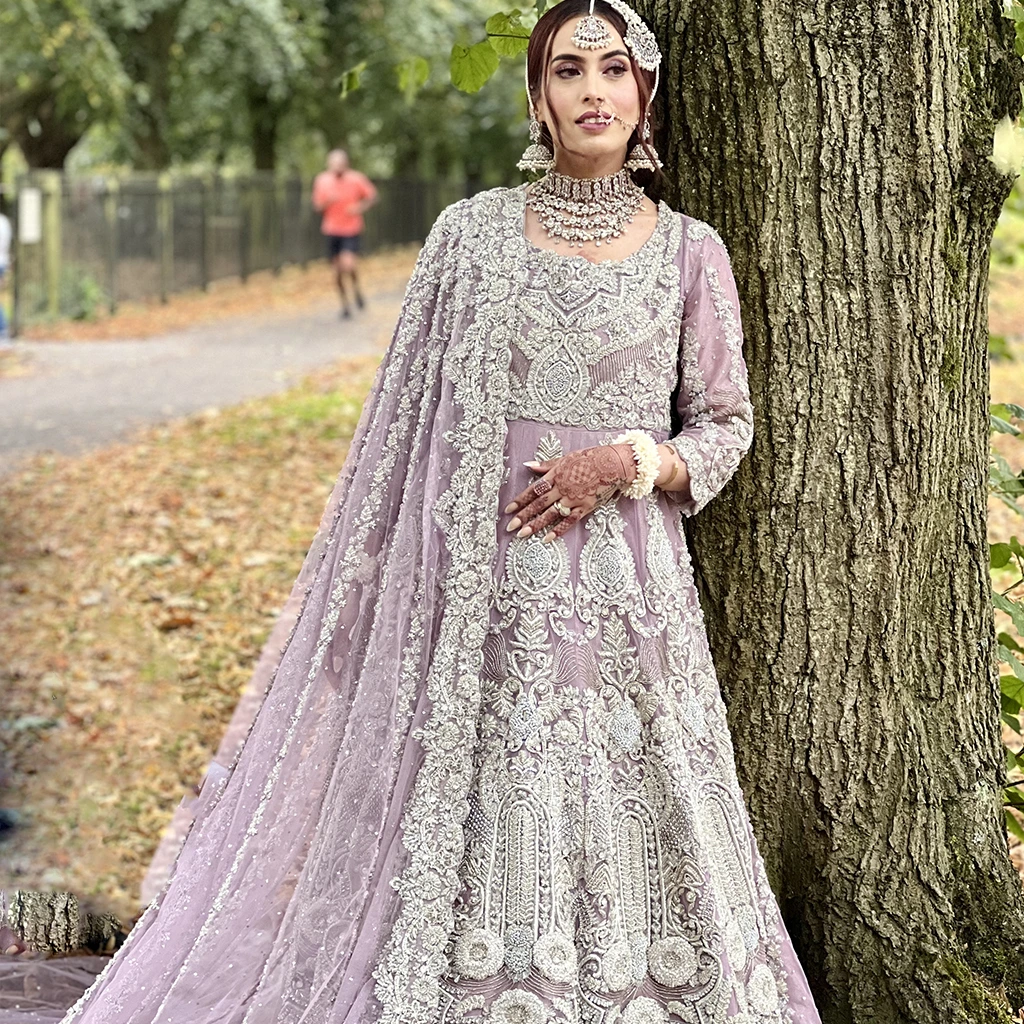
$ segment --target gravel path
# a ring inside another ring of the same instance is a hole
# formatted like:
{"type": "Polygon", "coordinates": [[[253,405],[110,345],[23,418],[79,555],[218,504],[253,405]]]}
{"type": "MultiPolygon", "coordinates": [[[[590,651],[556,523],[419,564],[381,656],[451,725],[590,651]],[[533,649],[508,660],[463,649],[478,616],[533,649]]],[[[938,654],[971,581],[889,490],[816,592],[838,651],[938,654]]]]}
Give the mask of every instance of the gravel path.
{"type": "Polygon", "coordinates": [[[401,306],[402,291],[386,291],[367,296],[367,307],[348,320],[339,319],[336,302],[326,300],[298,314],[291,313],[233,319],[149,339],[94,342],[16,342],[12,345],[32,370],[28,375],[0,379],[0,475],[11,472],[25,456],[45,450],[73,454],[120,439],[137,427],[283,390],[307,372],[344,356],[380,351],[390,337],[401,306]]]}

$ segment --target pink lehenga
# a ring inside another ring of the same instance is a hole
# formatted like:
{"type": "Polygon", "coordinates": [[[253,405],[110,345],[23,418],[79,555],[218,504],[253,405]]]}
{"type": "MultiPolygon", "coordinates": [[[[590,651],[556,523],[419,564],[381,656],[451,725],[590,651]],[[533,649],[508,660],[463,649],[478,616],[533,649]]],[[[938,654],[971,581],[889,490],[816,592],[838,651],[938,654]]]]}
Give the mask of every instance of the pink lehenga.
{"type": "MultiPolygon", "coordinates": [[[[524,237],[525,187],[493,189],[445,209],[420,253],[399,318],[323,520],[297,582],[302,608],[245,743],[232,766],[211,766],[171,877],[101,974],[63,1019],[66,1024],[713,1024],[816,1024],[819,1019],[763,869],[735,771],[734,756],[681,524],[722,490],[751,444],[753,425],[735,286],[725,248],[713,227],[660,205],[655,233],[634,255],[598,263],[537,248],[524,237]],[[628,427],[643,429],[674,446],[690,470],[690,492],[608,502],[552,544],[507,533],[501,509],[536,476],[522,462],[606,442],[628,427]]],[[[8,1008],[0,1022],[37,1020],[8,1008]]]]}

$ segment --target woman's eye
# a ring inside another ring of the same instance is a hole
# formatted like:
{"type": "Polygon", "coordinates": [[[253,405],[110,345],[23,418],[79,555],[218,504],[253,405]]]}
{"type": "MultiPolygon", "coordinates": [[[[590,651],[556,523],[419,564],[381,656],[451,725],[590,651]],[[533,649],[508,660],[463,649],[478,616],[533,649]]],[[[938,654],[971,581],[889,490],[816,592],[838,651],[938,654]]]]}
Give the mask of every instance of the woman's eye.
{"type": "MultiPolygon", "coordinates": [[[[563,73],[575,74],[578,70],[575,66],[569,65],[558,68],[554,73],[556,76],[565,78],[571,76],[563,73]]],[[[620,77],[630,69],[621,64],[614,64],[605,68],[606,72],[615,72],[614,77],[620,77]]]]}

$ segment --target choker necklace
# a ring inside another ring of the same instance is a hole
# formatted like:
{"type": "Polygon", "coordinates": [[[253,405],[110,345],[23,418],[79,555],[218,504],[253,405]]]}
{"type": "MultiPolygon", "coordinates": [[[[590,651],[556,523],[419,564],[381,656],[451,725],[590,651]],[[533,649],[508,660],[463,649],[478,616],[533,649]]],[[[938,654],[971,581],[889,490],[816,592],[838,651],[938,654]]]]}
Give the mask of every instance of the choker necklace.
{"type": "Polygon", "coordinates": [[[642,188],[633,182],[627,169],[623,168],[613,174],[595,178],[577,178],[551,170],[531,185],[527,192],[527,205],[533,209],[549,237],[561,238],[581,248],[589,240],[600,246],[603,240],[620,236],[643,204],[644,193],[642,188]]]}

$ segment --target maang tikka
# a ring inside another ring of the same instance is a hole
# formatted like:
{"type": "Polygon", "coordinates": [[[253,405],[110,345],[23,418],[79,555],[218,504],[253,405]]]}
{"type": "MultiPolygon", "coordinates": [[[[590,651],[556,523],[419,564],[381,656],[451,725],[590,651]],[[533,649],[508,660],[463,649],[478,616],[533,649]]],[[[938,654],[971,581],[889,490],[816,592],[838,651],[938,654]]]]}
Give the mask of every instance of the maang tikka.
{"type": "MultiPolygon", "coordinates": [[[[658,86],[661,54],[653,34],[640,16],[622,0],[603,0],[621,14],[626,23],[626,32],[623,39],[635,62],[641,67],[655,73],[655,80],[648,105],[653,101],[658,86]]],[[[529,135],[531,142],[516,165],[518,169],[526,171],[548,171],[554,167],[553,151],[541,143],[542,127],[537,118],[529,87],[528,68],[524,68],[529,115],[529,135]]],[[[589,13],[577,22],[571,42],[581,49],[600,49],[609,46],[612,41],[608,23],[594,13],[594,0],[590,0],[589,13]]],[[[629,170],[653,170],[664,166],[655,150],[653,162],[639,142],[629,154],[623,166],[629,170]]],[[[649,117],[645,115],[644,123],[639,136],[640,142],[648,142],[651,135],[649,117]]]]}

